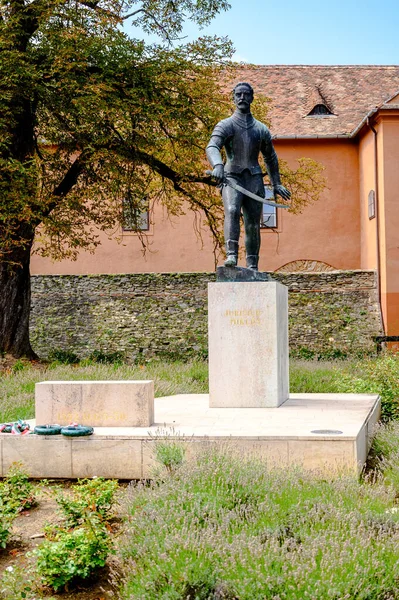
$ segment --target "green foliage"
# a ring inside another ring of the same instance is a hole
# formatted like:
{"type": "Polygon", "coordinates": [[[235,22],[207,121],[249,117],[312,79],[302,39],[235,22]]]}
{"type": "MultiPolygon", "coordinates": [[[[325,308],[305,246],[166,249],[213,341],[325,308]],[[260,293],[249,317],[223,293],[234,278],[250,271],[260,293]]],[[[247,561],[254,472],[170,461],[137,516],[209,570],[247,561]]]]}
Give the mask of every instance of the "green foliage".
{"type": "Polygon", "coordinates": [[[13,513],[8,512],[8,507],[3,505],[2,500],[0,496],[0,548],[5,548],[11,534],[11,530],[14,519],[16,515],[13,513]]]}
{"type": "Polygon", "coordinates": [[[28,476],[20,463],[13,463],[6,475],[5,479],[0,482],[0,548],[5,548],[11,533],[12,524],[15,518],[20,511],[33,507],[37,503],[32,484],[29,481],[28,476]]]}
{"type": "MultiPolygon", "coordinates": [[[[368,470],[373,469],[374,473],[383,477],[384,484],[391,486],[395,491],[397,497],[399,497],[399,422],[392,421],[387,424],[380,424],[376,429],[367,463],[368,470]]],[[[391,509],[395,512],[399,512],[399,508],[391,509]]]]}
{"type": "Polygon", "coordinates": [[[39,596],[37,595],[35,582],[36,574],[30,565],[24,564],[24,567],[16,566],[8,567],[4,572],[0,580],[0,598],[3,600],[38,600],[39,596]]]}
{"type": "Polygon", "coordinates": [[[95,514],[103,521],[110,519],[112,509],[115,503],[115,494],[118,488],[118,483],[114,480],[107,480],[103,478],[81,479],[72,487],[72,496],[59,492],[56,497],[56,501],[60,508],[62,513],[66,520],[66,525],[70,527],[74,527],[81,524],[86,520],[88,515],[95,514]]]}
{"type": "Polygon", "coordinates": [[[183,198],[187,196],[194,210],[205,211],[205,217],[213,222],[221,207],[214,209],[196,180],[203,180],[202,152],[209,130],[226,108],[226,96],[220,91],[218,80],[232,52],[232,46],[227,39],[203,37],[193,42],[174,46],[170,43],[181,30],[185,19],[189,18],[198,23],[207,23],[218,13],[228,8],[227,2],[181,0],[171,3],[155,0],[138,7],[136,1],[102,0],[96,3],[59,1],[14,4],[9,0],[4,0],[0,25],[0,45],[2,56],[0,71],[0,207],[1,258],[11,264],[23,259],[15,250],[31,247],[36,227],[40,225],[40,251],[47,255],[75,257],[80,246],[93,250],[100,240],[95,229],[108,230],[121,220],[121,200],[128,199],[133,212],[146,209],[147,197],[160,198],[173,214],[181,213],[183,198]],[[146,31],[158,34],[161,43],[146,45],[143,40],[129,37],[120,26],[125,19],[146,31]]]}
{"type": "Polygon", "coordinates": [[[68,350],[57,349],[53,349],[49,354],[49,359],[54,362],[62,364],[78,364],[80,361],[79,357],[72,351],[68,350]]]}
{"type": "Polygon", "coordinates": [[[118,351],[112,352],[105,352],[101,350],[94,350],[89,356],[89,361],[101,364],[124,364],[124,356],[123,352],[118,351]]]}
{"type": "Polygon", "coordinates": [[[169,474],[174,473],[182,464],[184,460],[186,452],[186,446],[187,442],[184,442],[182,437],[179,437],[173,428],[167,429],[158,428],[154,434],[149,433],[152,443],[152,447],[156,461],[163,466],[164,466],[169,474]]]}
{"type": "Polygon", "coordinates": [[[69,583],[79,578],[87,578],[97,569],[104,566],[111,546],[108,534],[104,525],[98,517],[91,515],[78,527],[72,530],[60,528],[52,530],[52,540],[45,540],[33,553],[37,560],[37,570],[44,583],[57,591],[64,587],[69,583]]]}
{"type": "Polygon", "coordinates": [[[338,392],[359,393],[373,393],[381,395],[381,419],[385,422],[399,418],[399,359],[398,355],[392,354],[387,354],[377,358],[370,358],[357,362],[351,370],[342,373],[339,379],[338,392]]]}
{"type": "Polygon", "coordinates": [[[12,367],[12,371],[15,373],[24,369],[28,366],[26,362],[22,360],[16,360],[12,367]]]}
{"type": "Polygon", "coordinates": [[[33,507],[37,504],[33,486],[21,463],[13,463],[9,469],[4,480],[0,484],[0,498],[2,505],[2,512],[8,514],[15,514],[23,510],[29,509],[33,507]]]}
{"type": "Polygon", "coordinates": [[[104,566],[108,555],[112,549],[112,545],[108,532],[108,521],[112,515],[112,510],[118,485],[116,481],[98,478],[79,480],[73,487],[71,496],[60,492],[55,497],[65,521],[62,526],[49,525],[45,528],[46,540],[33,554],[37,559],[36,568],[42,582],[57,591],[78,579],[84,579],[91,576],[97,569],[104,566]]]}
{"type": "Polygon", "coordinates": [[[282,600],[341,598],[364,600],[388,598],[397,598],[396,564],[399,559],[399,524],[394,489],[381,483],[365,484],[350,475],[331,481],[297,470],[271,470],[261,460],[244,456],[231,450],[210,450],[197,455],[194,461],[185,461],[172,477],[166,477],[150,486],[138,486],[132,491],[129,524],[121,551],[123,575],[126,579],[120,597],[132,600],[142,598],[150,599],[223,598],[239,600],[260,600],[277,597],[282,600]]]}

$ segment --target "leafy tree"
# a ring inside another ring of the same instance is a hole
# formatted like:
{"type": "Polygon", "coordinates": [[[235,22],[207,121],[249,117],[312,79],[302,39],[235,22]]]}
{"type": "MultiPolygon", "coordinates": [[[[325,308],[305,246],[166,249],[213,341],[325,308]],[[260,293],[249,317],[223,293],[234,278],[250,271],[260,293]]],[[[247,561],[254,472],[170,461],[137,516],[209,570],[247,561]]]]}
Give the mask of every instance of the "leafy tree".
{"type": "MultiPolygon", "coordinates": [[[[181,214],[186,203],[206,220],[214,236],[216,245],[220,244],[221,203],[219,195],[199,183],[204,182],[204,149],[212,126],[230,111],[230,99],[217,82],[228,79],[232,67],[227,63],[233,49],[228,39],[203,37],[192,43],[182,44],[179,38],[185,17],[205,26],[215,14],[229,7],[224,0],[83,0],[0,0],[0,352],[34,357],[29,338],[30,281],[29,264],[33,246],[46,256],[76,258],[79,248],[93,250],[98,243],[98,230],[110,230],[121,217],[121,199],[128,199],[135,214],[143,210],[143,202],[149,197],[164,204],[171,214],[181,214]],[[124,33],[121,26],[126,18],[146,32],[159,34],[159,43],[147,44],[124,33]]],[[[297,177],[284,166],[288,177],[294,177],[297,187],[296,208],[317,197],[321,189],[320,166],[310,163],[300,167],[297,177]]]]}

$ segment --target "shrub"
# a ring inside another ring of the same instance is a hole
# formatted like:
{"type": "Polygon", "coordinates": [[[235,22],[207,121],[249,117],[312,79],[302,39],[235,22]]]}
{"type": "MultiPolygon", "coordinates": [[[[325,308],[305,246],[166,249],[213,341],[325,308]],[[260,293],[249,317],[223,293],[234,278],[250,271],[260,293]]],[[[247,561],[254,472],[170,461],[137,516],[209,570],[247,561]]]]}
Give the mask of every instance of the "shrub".
{"type": "Polygon", "coordinates": [[[12,524],[16,514],[11,514],[7,512],[3,511],[3,506],[0,498],[0,548],[5,548],[11,533],[12,524]]]}
{"type": "Polygon", "coordinates": [[[155,460],[161,465],[165,467],[168,473],[171,474],[177,470],[180,467],[184,460],[186,452],[186,444],[181,437],[180,439],[174,428],[166,429],[158,428],[154,434],[150,433],[150,437],[153,443],[153,448],[155,460]]]}
{"type": "Polygon", "coordinates": [[[102,364],[123,364],[125,359],[123,352],[117,351],[108,353],[100,350],[94,350],[89,356],[89,361],[102,364]]]}
{"type": "Polygon", "coordinates": [[[78,483],[72,488],[73,492],[72,497],[66,495],[62,493],[57,494],[56,501],[59,506],[68,526],[72,527],[80,524],[86,519],[88,514],[95,513],[103,520],[109,519],[113,505],[115,504],[115,494],[118,488],[118,483],[114,480],[106,480],[103,478],[94,478],[90,479],[78,480],[78,483]]]}
{"type": "Polygon", "coordinates": [[[79,357],[72,351],[68,350],[58,349],[52,349],[49,354],[49,360],[63,364],[78,364],[80,361],[79,357]]]}
{"type": "Polygon", "coordinates": [[[28,476],[20,463],[14,463],[10,468],[4,480],[0,484],[0,548],[5,548],[9,539],[13,522],[18,512],[32,507],[37,504],[32,484],[29,481],[28,476]]]}
{"type": "Polygon", "coordinates": [[[37,570],[42,579],[43,583],[51,587],[56,591],[64,587],[70,582],[78,578],[88,578],[98,568],[104,566],[111,547],[109,537],[103,523],[99,519],[92,516],[80,526],[71,530],[60,528],[51,530],[52,534],[52,540],[46,540],[32,553],[37,559],[37,570]]]}
{"type": "Polygon", "coordinates": [[[385,422],[395,419],[399,419],[399,357],[392,354],[386,355],[372,359],[365,359],[355,365],[350,371],[342,373],[339,379],[337,391],[347,393],[373,393],[381,395],[381,420],[385,422]]]}
{"type": "Polygon", "coordinates": [[[27,474],[24,470],[21,463],[13,463],[6,475],[5,480],[0,483],[0,493],[3,513],[10,514],[14,514],[23,510],[31,508],[37,504],[33,486],[27,474]]]}
{"type": "Polygon", "coordinates": [[[24,564],[24,567],[14,566],[10,566],[6,568],[0,580],[0,598],[3,600],[38,600],[39,597],[35,590],[35,574],[31,566],[24,564]]]}

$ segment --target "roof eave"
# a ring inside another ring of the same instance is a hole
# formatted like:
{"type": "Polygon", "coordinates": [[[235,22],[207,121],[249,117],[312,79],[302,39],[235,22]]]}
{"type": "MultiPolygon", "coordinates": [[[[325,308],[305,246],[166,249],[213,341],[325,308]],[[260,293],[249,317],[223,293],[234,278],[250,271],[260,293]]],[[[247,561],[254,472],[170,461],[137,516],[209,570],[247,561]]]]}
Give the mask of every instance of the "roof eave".
{"type": "Polygon", "coordinates": [[[351,136],[351,134],[284,134],[278,135],[280,134],[276,134],[272,136],[274,140],[279,140],[310,139],[349,139],[351,136]]]}

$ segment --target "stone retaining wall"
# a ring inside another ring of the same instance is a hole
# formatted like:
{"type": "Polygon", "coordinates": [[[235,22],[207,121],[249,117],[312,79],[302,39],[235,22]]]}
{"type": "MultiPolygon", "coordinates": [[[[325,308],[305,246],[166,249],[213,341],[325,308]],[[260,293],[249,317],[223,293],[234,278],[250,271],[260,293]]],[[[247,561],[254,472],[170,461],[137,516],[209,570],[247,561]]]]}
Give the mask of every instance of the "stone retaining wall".
{"type": "MultiPolygon", "coordinates": [[[[117,351],[137,361],[156,355],[162,357],[205,357],[207,353],[207,283],[216,279],[214,273],[170,273],[166,274],[142,274],[71,276],[32,276],[31,338],[33,347],[40,356],[46,357],[55,349],[74,351],[79,357],[85,357],[95,350],[110,353],[117,351]]],[[[292,354],[307,357],[314,355],[330,357],[376,350],[371,336],[382,333],[377,299],[376,276],[374,271],[339,271],[322,273],[275,273],[274,277],[289,288],[290,349],[292,354]]]]}

